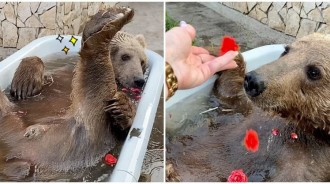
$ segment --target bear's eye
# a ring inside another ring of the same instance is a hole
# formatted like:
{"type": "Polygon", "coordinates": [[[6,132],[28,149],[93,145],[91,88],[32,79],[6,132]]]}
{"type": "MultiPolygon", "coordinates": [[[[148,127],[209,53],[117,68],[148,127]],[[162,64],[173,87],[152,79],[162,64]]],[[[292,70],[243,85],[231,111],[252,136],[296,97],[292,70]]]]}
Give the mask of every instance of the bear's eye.
{"type": "Polygon", "coordinates": [[[127,54],[123,54],[121,57],[122,61],[128,61],[130,58],[131,57],[127,54]]]}
{"type": "Polygon", "coordinates": [[[321,79],[322,75],[321,77],[321,72],[319,68],[315,66],[307,66],[306,72],[307,76],[309,79],[315,81],[313,80],[317,80],[321,79]]]}

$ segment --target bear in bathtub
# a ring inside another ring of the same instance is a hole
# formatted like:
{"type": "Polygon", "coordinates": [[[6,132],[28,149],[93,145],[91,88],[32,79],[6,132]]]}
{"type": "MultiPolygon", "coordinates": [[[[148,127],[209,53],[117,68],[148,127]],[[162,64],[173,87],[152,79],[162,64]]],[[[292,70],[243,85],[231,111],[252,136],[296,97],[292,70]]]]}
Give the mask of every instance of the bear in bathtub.
{"type": "MultiPolygon", "coordinates": [[[[111,42],[120,29],[132,19],[135,13],[132,9],[124,7],[114,7],[105,11],[101,11],[94,15],[86,25],[83,33],[80,59],[75,67],[72,83],[72,90],[71,95],[72,103],[64,115],[49,119],[45,122],[38,122],[29,126],[30,122],[16,113],[18,107],[8,100],[4,93],[0,91],[0,143],[1,147],[0,156],[0,180],[33,181],[45,181],[68,178],[77,179],[83,176],[102,160],[106,153],[116,146],[117,140],[115,133],[129,128],[135,114],[135,106],[126,94],[118,90],[117,84],[128,87],[142,87],[144,83],[143,75],[141,66],[145,67],[147,61],[145,55],[141,54],[137,58],[132,57],[137,51],[121,51],[120,47],[114,48],[111,42]],[[116,76],[114,66],[119,65],[111,61],[116,56],[124,61],[137,63],[141,70],[131,71],[137,75],[131,82],[127,79],[121,81],[121,78],[116,76]],[[110,56],[111,51],[114,55],[110,56]]],[[[39,93],[42,85],[44,69],[42,61],[36,57],[24,58],[15,74],[12,84],[11,94],[19,100],[39,93]]],[[[144,40],[139,36],[132,45],[140,45],[142,51],[145,46],[144,40]]],[[[134,37],[130,35],[123,34],[120,38],[126,40],[134,37]]]]}
{"type": "Polygon", "coordinates": [[[220,101],[221,109],[234,110],[230,112],[215,113],[207,132],[200,131],[200,135],[191,135],[187,138],[183,137],[176,142],[169,144],[171,162],[175,170],[174,176],[182,181],[226,181],[233,171],[242,169],[249,181],[330,181],[330,81],[330,35],[312,34],[298,40],[286,47],[281,57],[275,62],[265,65],[258,69],[245,74],[245,65],[242,57],[235,58],[239,67],[233,70],[224,71],[215,83],[214,94],[220,101]],[[255,152],[251,152],[246,149],[243,142],[246,132],[250,128],[257,132],[259,140],[259,149],[255,152]],[[183,154],[173,153],[179,151],[183,154]]]}

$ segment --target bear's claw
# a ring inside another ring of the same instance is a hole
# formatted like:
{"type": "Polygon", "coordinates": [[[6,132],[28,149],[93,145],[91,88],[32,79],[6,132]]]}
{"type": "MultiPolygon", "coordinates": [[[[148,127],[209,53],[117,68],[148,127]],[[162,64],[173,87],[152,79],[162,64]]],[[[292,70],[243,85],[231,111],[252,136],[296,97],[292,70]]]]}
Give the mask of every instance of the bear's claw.
{"type": "Polygon", "coordinates": [[[17,69],[14,75],[11,85],[10,93],[14,98],[19,100],[34,96],[40,93],[43,85],[44,77],[44,65],[41,59],[37,57],[27,57],[29,58],[24,58],[17,69]]]}
{"type": "Polygon", "coordinates": [[[82,43],[84,43],[88,40],[96,35],[101,32],[108,32],[110,36],[109,37],[110,40],[115,34],[118,31],[126,24],[131,21],[134,15],[134,13],[133,9],[128,8],[124,7],[112,7],[105,11],[100,11],[92,17],[90,21],[86,24],[83,34],[82,43]]]}
{"type": "Polygon", "coordinates": [[[109,114],[111,120],[113,124],[118,126],[123,130],[124,130],[130,127],[132,123],[134,115],[135,115],[135,106],[123,92],[117,92],[113,98],[114,99],[107,101],[108,105],[103,109],[109,114]]]}

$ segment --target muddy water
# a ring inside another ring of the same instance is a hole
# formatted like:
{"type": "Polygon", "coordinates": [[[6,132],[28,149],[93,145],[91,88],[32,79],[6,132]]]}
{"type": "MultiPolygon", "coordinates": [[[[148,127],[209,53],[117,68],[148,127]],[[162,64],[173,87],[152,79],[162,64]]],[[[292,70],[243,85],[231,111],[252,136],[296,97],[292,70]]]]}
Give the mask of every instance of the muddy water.
{"type": "Polygon", "coordinates": [[[174,124],[171,129],[167,129],[166,146],[166,156],[167,162],[173,165],[175,172],[173,175],[177,181],[214,181],[227,181],[221,174],[218,166],[223,163],[219,155],[219,150],[223,150],[224,144],[220,143],[223,139],[221,132],[222,127],[228,124],[238,124],[244,119],[243,115],[233,112],[228,112],[228,109],[223,109],[219,108],[205,113],[201,113],[219,106],[219,101],[213,96],[209,97],[201,94],[197,94],[187,98],[181,103],[171,108],[166,111],[166,124],[174,124]],[[206,98],[210,100],[201,101],[206,98]]]}
{"type": "MultiPolygon", "coordinates": [[[[23,101],[15,101],[10,97],[8,88],[5,92],[8,97],[17,104],[18,108],[14,110],[27,124],[27,126],[35,123],[48,122],[59,117],[63,116],[71,104],[70,95],[72,89],[71,85],[73,76],[73,70],[77,61],[79,60],[79,56],[77,53],[65,56],[61,53],[56,53],[43,58],[42,58],[45,63],[46,76],[47,80],[44,85],[41,94],[23,101]]],[[[163,104],[161,102],[156,117],[156,121],[153,128],[151,138],[149,142],[148,151],[146,155],[143,167],[143,171],[145,171],[142,175],[150,178],[156,174],[155,170],[161,170],[162,168],[159,163],[163,163],[163,122],[162,114],[163,110],[162,108],[163,104]]],[[[59,181],[103,181],[108,179],[113,168],[102,163],[100,163],[95,167],[85,173],[85,177],[77,180],[75,179],[56,180],[59,181]]],[[[118,157],[123,141],[111,151],[112,154],[118,157]]],[[[5,148],[1,145],[0,145],[0,150],[5,148]]]]}

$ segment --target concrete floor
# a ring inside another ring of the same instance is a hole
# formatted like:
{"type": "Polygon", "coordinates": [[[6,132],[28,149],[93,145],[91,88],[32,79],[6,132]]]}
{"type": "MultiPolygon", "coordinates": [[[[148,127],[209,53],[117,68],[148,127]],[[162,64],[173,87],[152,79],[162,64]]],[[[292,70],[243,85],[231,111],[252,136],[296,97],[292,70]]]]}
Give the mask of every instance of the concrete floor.
{"type": "Polygon", "coordinates": [[[197,35],[196,44],[200,46],[219,46],[221,38],[225,35],[234,36],[241,47],[241,51],[252,49],[264,45],[282,43],[280,44],[289,44],[295,39],[284,34],[271,29],[249,17],[240,14],[236,11],[222,6],[217,2],[199,3],[194,2],[192,3],[186,2],[174,3],[166,3],[166,10],[169,16],[178,21],[183,20],[193,25],[197,31],[197,35]]]}
{"type": "Polygon", "coordinates": [[[123,29],[123,30],[133,34],[142,34],[145,36],[148,48],[154,51],[162,53],[163,51],[164,40],[163,36],[164,28],[164,3],[160,2],[151,2],[137,3],[119,3],[119,5],[123,5],[131,7],[135,10],[135,15],[131,23],[127,24],[123,29]]]}

